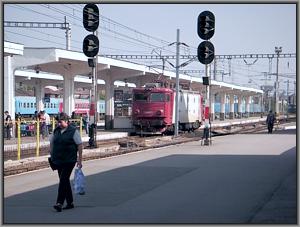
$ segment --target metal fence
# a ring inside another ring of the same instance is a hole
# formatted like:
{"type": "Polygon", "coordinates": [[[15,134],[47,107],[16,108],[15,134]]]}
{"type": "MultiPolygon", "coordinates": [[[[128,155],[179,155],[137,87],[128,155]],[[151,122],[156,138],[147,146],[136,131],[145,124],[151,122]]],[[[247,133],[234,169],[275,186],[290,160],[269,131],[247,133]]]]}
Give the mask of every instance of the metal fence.
{"type": "MultiPolygon", "coordinates": [[[[4,137],[7,137],[7,133],[11,133],[11,135],[14,130],[15,134],[15,138],[17,139],[17,155],[19,161],[21,157],[21,147],[22,139],[26,137],[30,137],[35,139],[31,142],[36,142],[36,156],[39,157],[40,153],[40,145],[41,137],[44,138],[48,137],[49,135],[53,133],[54,129],[57,127],[58,123],[59,122],[54,119],[56,118],[52,118],[49,125],[47,125],[45,121],[35,120],[28,120],[20,119],[13,121],[13,126],[10,130],[6,130],[5,125],[4,130],[4,137]]],[[[72,123],[79,129],[80,135],[82,138],[82,134],[83,124],[82,117],[79,118],[81,119],[70,119],[71,124],[72,123]]]]}

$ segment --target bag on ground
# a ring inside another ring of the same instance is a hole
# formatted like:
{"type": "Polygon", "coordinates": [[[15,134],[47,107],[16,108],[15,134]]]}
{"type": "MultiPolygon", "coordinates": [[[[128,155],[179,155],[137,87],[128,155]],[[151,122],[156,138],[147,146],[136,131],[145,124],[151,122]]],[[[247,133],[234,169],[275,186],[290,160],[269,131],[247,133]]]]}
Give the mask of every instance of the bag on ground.
{"type": "Polygon", "coordinates": [[[85,178],[81,168],[77,168],[75,169],[74,178],[74,192],[75,194],[84,195],[85,193],[85,178]]]}

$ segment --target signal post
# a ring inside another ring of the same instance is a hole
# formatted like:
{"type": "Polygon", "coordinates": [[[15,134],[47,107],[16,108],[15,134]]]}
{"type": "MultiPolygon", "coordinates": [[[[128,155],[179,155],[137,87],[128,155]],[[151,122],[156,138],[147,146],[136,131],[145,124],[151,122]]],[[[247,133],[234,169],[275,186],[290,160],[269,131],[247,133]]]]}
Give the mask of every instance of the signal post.
{"type": "Polygon", "coordinates": [[[99,10],[96,4],[90,3],[86,4],[83,10],[83,25],[86,30],[93,33],[86,36],[83,41],[83,50],[84,54],[88,57],[88,64],[92,69],[92,83],[90,95],[90,107],[89,116],[90,120],[89,133],[89,148],[93,148],[97,147],[96,139],[97,135],[97,76],[97,67],[99,47],[99,43],[98,34],[97,30],[99,26],[99,10]]]}
{"type": "Polygon", "coordinates": [[[205,65],[205,77],[202,77],[203,81],[203,85],[206,85],[206,90],[205,111],[204,113],[205,117],[205,125],[203,139],[204,137],[204,145],[208,145],[212,143],[211,138],[211,134],[210,105],[210,76],[209,65],[214,59],[215,54],[214,45],[208,40],[214,35],[215,29],[215,17],[213,13],[209,11],[204,11],[199,14],[197,24],[197,31],[199,38],[206,40],[199,44],[197,51],[197,55],[198,59],[201,63],[205,65]]]}

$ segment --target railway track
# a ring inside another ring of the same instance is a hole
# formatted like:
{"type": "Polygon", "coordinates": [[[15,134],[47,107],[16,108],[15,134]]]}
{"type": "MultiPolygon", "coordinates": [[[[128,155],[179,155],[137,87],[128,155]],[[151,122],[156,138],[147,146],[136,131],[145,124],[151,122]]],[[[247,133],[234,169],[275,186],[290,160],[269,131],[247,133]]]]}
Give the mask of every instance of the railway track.
{"type": "MultiPolygon", "coordinates": [[[[87,149],[87,143],[84,144],[83,160],[99,159],[108,157],[121,155],[133,152],[149,149],[167,146],[183,143],[202,140],[203,130],[195,130],[194,132],[186,133],[180,133],[178,137],[170,136],[147,136],[143,137],[137,136],[130,136],[126,138],[102,141],[97,143],[98,147],[93,149],[87,149]]],[[[47,160],[48,152],[40,157],[34,157],[35,153],[30,157],[28,154],[25,159],[13,161],[13,159],[4,162],[4,176],[45,168],[50,167],[47,160]]],[[[254,124],[217,128],[212,128],[212,137],[236,134],[246,134],[266,132],[267,128],[265,124],[259,123],[254,124]]],[[[275,125],[275,129],[279,127],[275,125]]]]}

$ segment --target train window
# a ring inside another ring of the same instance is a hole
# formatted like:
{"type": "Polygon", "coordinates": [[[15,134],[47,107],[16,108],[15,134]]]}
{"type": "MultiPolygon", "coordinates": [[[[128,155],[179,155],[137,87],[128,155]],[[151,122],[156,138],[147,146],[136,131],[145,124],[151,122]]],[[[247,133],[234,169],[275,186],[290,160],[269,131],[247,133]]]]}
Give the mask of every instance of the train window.
{"type": "Polygon", "coordinates": [[[32,102],[31,104],[31,108],[33,108],[34,104],[32,102]]]}
{"type": "Polygon", "coordinates": [[[36,103],[34,103],[34,107],[36,108],[36,103]]]}
{"type": "Polygon", "coordinates": [[[19,107],[21,108],[22,104],[23,103],[19,103],[19,107]]]}
{"type": "Polygon", "coordinates": [[[140,94],[136,93],[135,95],[134,93],[134,100],[137,101],[147,101],[148,97],[148,95],[146,94],[140,94]]]}
{"type": "Polygon", "coordinates": [[[26,108],[26,103],[23,103],[23,108],[26,108]]]}
{"type": "Polygon", "coordinates": [[[27,102],[27,108],[31,107],[30,106],[29,102],[28,104],[27,102]]]}
{"type": "Polygon", "coordinates": [[[155,102],[164,102],[165,100],[165,93],[152,93],[150,96],[150,101],[155,102]]]}
{"type": "Polygon", "coordinates": [[[50,108],[53,108],[53,103],[51,103],[50,106],[50,108]]]}
{"type": "Polygon", "coordinates": [[[166,96],[166,100],[167,102],[170,101],[170,94],[167,94],[166,96]]]}

